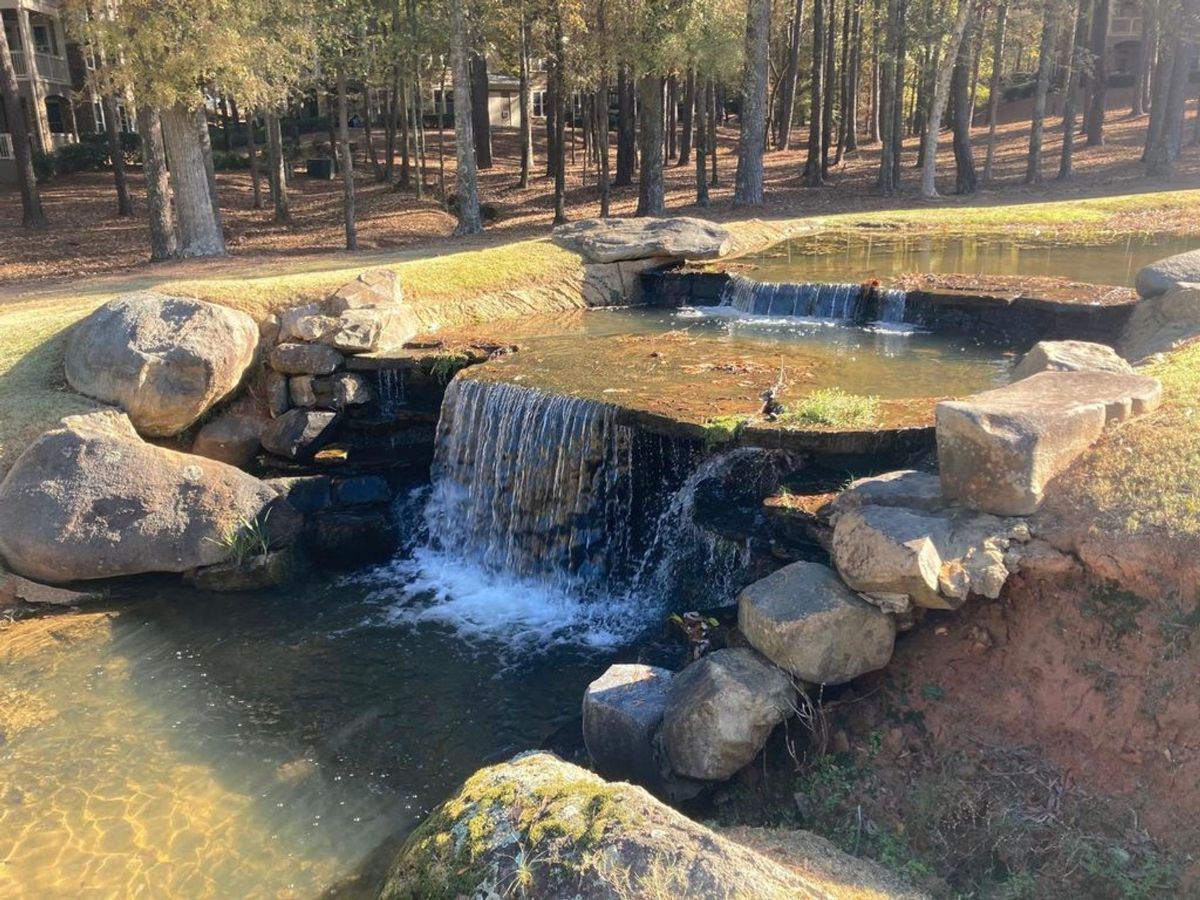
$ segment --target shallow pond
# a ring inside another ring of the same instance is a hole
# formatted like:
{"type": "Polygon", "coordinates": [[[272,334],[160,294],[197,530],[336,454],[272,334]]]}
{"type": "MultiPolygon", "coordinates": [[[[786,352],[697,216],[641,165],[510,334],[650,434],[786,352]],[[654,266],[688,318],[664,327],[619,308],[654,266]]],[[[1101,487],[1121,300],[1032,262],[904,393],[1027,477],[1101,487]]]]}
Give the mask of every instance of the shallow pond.
{"type": "Polygon", "coordinates": [[[935,398],[962,396],[1005,383],[1013,356],[1006,348],[960,336],[924,333],[902,324],[880,323],[857,327],[833,320],[738,314],[726,307],[701,310],[618,309],[571,313],[505,323],[504,341],[518,343],[521,351],[469,372],[469,377],[518,383],[552,392],[608,402],[698,424],[713,416],[757,413],[761,405],[760,393],[783,378],[779,398],[786,404],[819,389],[836,387],[852,394],[876,396],[882,401],[879,425],[921,424],[930,418],[935,398]]]}
{"type": "Polygon", "coordinates": [[[1104,244],[1058,244],[988,235],[957,237],[907,236],[884,232],[877,235],[831,234],[793,239],[742,261],[753,262],[755,280],[780,282],[859,281],[910,274],[963,274],[993,276],[1049,277],[1094,284],[1132,286],[1139,268],[1164,257],[1200,247],[1200,238],[1151,236],[1104,244]]]}
{"type": "Polygon", "coordinates": [[[147,585],[146,599],[114,615],[90,614],[19,624],[0,634],[0,704],[0,897],[313,897],[346,875],[388,835],[406,830],[477,766],[539,745],[577,715],[582,691],[638,626],[625,610],[581,610],[565,597],[529,591],[509,580],[428,555],[341,580],[321,579],[278,592],[247,596],[204,595],[147,585]]]}

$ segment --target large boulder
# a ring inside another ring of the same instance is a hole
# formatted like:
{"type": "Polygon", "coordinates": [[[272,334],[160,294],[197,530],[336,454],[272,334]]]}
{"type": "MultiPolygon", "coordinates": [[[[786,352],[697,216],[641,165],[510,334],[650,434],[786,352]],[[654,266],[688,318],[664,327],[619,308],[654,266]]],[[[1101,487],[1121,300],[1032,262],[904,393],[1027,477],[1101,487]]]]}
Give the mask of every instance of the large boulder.
{"type": "Polygon", "coordinates": [[[750,644],[774,664],[805,681],[818,684],[841,684],[865,673],[883,668],[891,658],[896,632],[895,619],[851,592],[831,569],[818,563],[795,562],[746,587],[738,597],[738,628],[750,644]]]}
{"type": "Polygon", "coordinates": [[[154,572],[179,572],[223,562],[230,557],[229,538],[259,519],[279,495],[265,483],[224,463],[156,447],[140,439],[127,416],[113,409],[63,419],[59,427],[41,436],[18,459],[0,487],[0,554],[15,572],[40,581],[61,582],[154,572]]]}
{"type": "Polygon", "coordinates": [[[367,270],[343,285],[322,304],[329,315],[337,316],[348,310],[356,309],[386,307],[396,307],[404,303],[402,284],[394,271],[387,269],[367,270]]]}
{"type": "Polygon", "coordinates": [[[1179,284],[1162,294],[1138,303],[1122,330],[1118,345],[1126,358],[1139,362],[1155,354],[1168,351],[1200,335],[1200,282],[1179,284]]]}
{"type": "Polygon", "coordinates": [[[310,456],[321,449],[328,440],[337,421],[337,414],[332,412],[321,412],[296,408],[271,421],[261,435],[262,446],[271,453],[290,459],[302,459],[310,456]]]}
{"type": "Polygon", "coordinates": [[[731,236],[725,228],[702,219],[679,216],[679,218],[587,219],[554,228],[553,239],[559,245],[579,253],[589,262],[605,263],[652,258],[701,260],[718,258],[728,253],[731,245],[731,236]]]}
{"type": "Polygon", "coordinates": [[[641,664],[618,664],[610,666],[598,679],[590,683],[585,693],[582,706],[583,736],[588,752],[598,771],[610,777],[630,778],[644,785],[653,785],[659,781],[660,769],[654,751],[654,738],[666,710],[673,673],[665,669],[641,664]]]}
{"type": "Polygon", "coordinates": [[[772,730],[795,710],[796,690],[788,674],[772,665],[748,647],[717,650],[684,669],[673,680],[660,734],[664,754],[671,771],[678,776],[704,781],[725,780],[750,763],[763,747],[772,730]]]}
{"type": "Polygon", "coordinates": [[[891,507],[901,507],[914,510],[940,510],[945,504],[940,479],[937,474],[913,470],[899,470],[853,481],[831,502],[831,513],[836,514],[868,505],[891,507]]]}
{"type": "Polygon", "coordinates": [[[378,896],[383,900],[430,900],[434,898],[519,896],[531,900],[622,900],[626,898],[672,897],[714,900],[848,900],[853,894],[820,877],[794,872],[694,822],[636,786],[610,782],[545,752],[523,755],[475,773],[455,795],[434,811],[404,843],[378,896]]]}
{"type": "Polygon", "coordinates": [[[1161,401],[1161,384],[1154,378],[1106,373],[1045,372],[1004,387],[959,400],[938,403],[936,433],[939,467],[944,495],[977,510],[1003,515],[1028,515],[1039,509],[1047,484],[1099,438],[1106,425],[1155,409],[1161,401]]]}
{"type": "Polygon", "coordinates": [[[1109,372],[1121,374],[1133,374],[1132,366],[1109,346],[1103,344],[1071,340],[1038,342],[1021,360],[1013,370],[1010,380],[1015,382],[1045,371],[1086,372],[1109,372]]]}
{"type": "Polygon", "coordinates": [[[1136,277],[1136,290],[1143,297],[1153,297],[1163,294],[1182,283],[1193,283],[1200,284],[1200,248],[1161,259],[1140,269],[1136,277]]]}
{"type": "Polygon", "coordinates": [[[120,296],[97,309],[81,322],[70,337],[65,356],[65,372],[68,383],[78,392],[124,409],[138,432],[148,436],[176,435],[198,420],[208,409],[234,392],[254,358],[260,335],[253,318],[239,311],[193,299],[168,296],[150,291],[120,296]]]}

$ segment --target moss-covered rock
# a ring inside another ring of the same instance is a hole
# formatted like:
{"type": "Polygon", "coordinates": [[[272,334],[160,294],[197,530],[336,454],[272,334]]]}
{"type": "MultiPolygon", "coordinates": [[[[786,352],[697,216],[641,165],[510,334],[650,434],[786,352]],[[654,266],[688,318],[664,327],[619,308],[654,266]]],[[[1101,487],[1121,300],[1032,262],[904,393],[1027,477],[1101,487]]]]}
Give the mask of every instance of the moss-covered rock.
{"type": "Polygon", "coordinates": [[[748,849],[728,841],[658,801],[643,789],[624,783],[612,783],[547,753],[531,753],[477,772],[408,839],[395,862],[381,894],[382,900],[432,900],[436,898],[518,896],[526,898],[600,900],[694,897],[778,900],[830,896],[823,889],[748,849]]]}

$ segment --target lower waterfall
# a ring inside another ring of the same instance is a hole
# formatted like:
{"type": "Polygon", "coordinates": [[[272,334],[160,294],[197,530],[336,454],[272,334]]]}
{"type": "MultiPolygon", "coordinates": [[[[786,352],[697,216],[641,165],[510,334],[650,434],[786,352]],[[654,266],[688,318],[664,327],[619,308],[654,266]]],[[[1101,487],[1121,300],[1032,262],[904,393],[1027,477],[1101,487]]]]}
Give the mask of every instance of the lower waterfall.
{"type": "Polygon", "coordinates": [[[721,294],[719,307],[747,315],[771,317],[828,319],[849,322],[875,321],[892,324],[904,323],[907,295],[904,290],[883,288],[870,284],[846,283],[786,283],[760,282],[732,272],[721,294]]]}
{"type": "Polygon", "coordinates": [[[660,621],[668,605],[712,606],[732,603],[752,556],[749,544],[702,527],[696,514],[698,488],[764,450],[741,448],[706,456],[700,442],[664,436],[620,423],[617,406],[579,398],[553,395],[525,386],[459,377],[449,384],[443,406],[430,487],[416,492],[400,512],[401,521],[416,525],[408,548],[395,562],[366,576],[379,586],[382,599],[402,598],[387,609],[391,619],[435,623],[452,628],[468,639],[502,639],[525,652],[562,643],[609,647],[626,642],[660,621]]]}

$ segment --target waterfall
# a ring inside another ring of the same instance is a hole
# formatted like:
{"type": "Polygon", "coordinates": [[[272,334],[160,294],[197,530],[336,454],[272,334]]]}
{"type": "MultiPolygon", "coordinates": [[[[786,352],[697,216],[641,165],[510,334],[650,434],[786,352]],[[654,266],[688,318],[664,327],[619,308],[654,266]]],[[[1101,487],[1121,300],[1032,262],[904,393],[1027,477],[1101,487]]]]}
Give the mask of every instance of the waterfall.
{"type": "Polygon", "coordinates": [[[903,290],[877,288],[867,284],[843,283],[784,283],[760,282],[731,272],[720,298],[720,308],[751,316],[828,319],[851,322],[865,322],[873,318],[886,323],[903,323],[906,307],[906,294],[903,290]]]}
{"type": "Polygon", "coordinates": [[[376,374],[376,395],[380,413],[384,419],[393,419],[407,403],[407,395],[405,377],[403,370],[392,368],[380,368],[376,374]]]}
{"type": "Polygon", "coordinates": [[[616,408],[606,404],[562,395],[554,396],[523,386],[457,378],[448,386],[437,436],[432,493],[426,513],[432,537],[442,545],[489,568],[521,577],[534,576],[563,589],[591,583],[620,565],[620,535],[629,533],[633,507],[631,471],[631,431],[615,424],[616,408]]]}
{"type": "MultiPolygon", "coordinates": [[[[553,395],[526,386],[459,377],[448,385],[439,424],[431,486],[398,511],[398,519],[416,524],[407,551],[387,566],[363,576],[379,586],[391,620],[439,623],[469,638],[502,639],[526,653],[559,643],[611,646],[627,641],[659,622],[668,606],[688,608],[732,603],[751,554],[747,540],[720,536],[700,522],[697,497],[704,494],[708,515],[721,519],[733,510],[725,504],[722,484],[744,493],[754,479],[732,468],[762,450],[743,448],[703,459],[702,444],[622,424],[617,406],[576,397],[553,395]]],[[[762,497],[756,494],[749,505],[758,510],[762,497]]]]}

